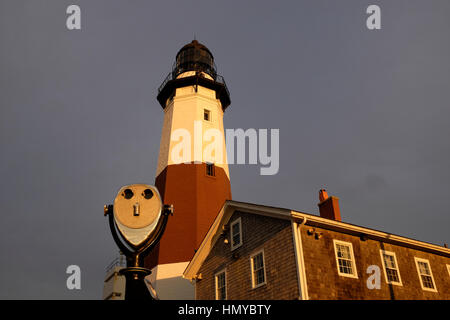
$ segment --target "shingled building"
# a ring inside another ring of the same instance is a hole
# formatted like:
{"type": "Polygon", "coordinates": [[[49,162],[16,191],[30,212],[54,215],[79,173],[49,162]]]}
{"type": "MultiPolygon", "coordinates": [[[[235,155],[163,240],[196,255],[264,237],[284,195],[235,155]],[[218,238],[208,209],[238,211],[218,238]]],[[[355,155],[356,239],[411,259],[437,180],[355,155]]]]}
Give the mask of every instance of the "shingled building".
{"type": "Polygon", "coordinates": [[[291,210],[227,200],[184,273],[184,277],[191,280],[195,287],[195,299],[401,299],[450,299],[450,252],[448,248],[342,222],[337,197],[328,197],[325,191],[320,190],[319,216],[291,210]]]}

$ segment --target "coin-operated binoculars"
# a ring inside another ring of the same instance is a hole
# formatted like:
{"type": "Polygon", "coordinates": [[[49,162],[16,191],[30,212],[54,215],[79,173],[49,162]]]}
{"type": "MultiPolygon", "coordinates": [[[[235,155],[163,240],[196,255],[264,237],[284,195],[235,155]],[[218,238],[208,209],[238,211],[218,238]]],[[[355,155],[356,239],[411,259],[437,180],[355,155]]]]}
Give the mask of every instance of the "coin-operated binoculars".
{"type": "Polygon", "coordinates": [[[104,214],[109,217],[109,224],[111,232],[116,243],[121,251],[127,257],[127,268],[120,270],[120,274],[124,275],[126,279],[125,300],[148,299],[153,299],[143,279],[152,272],[148,269],[144,268],[144,258],[156,245],[160,241],[166,226],[169,214],[173,214],[173,205],[163,205],[160,195],[156,187],[144,184],[134,184],[122,187],[119,191],[114,201],[114,205],[104,205],[104,214]]]}

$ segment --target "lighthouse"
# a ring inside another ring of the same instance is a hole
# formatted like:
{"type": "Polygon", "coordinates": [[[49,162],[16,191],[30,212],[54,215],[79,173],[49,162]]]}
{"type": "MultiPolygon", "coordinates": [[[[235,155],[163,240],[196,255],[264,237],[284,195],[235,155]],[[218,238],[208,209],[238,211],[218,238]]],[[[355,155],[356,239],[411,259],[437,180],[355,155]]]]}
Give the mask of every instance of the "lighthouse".
{"type": "Polygon", "coordinates": [[[146,266],[152,269],[151,281],[161,299],[194,299],[194,288],[188,281],[182,278],[182,274],[207,232],[225,201],[231,199],[230,175],[227,162],[223,120],[224,112],[230,104],[230,95],[224,79],[217,72],[213,55],[207,47],[197,41],[193,40],[178,51],[171,71],[158,90],[157,99],[162,108],[164,115],[155,183],[165,204],[173,204],[174,214],[169,221],[160,245],[147,257],[146,266]]]}

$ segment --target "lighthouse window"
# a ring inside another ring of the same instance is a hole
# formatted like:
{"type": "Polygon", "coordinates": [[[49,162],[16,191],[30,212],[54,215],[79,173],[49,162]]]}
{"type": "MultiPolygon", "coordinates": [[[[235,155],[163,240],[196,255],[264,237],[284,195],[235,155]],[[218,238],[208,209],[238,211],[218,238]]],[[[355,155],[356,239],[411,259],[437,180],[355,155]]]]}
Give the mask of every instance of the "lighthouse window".
{"type": "Polygon", "coordinates": [[[204,120],[206,121],[210,121],[210,111],[206,109],[204,109],[204,120]]]}
{"type": "Polygon", "coordinates": [[[213,163],[206,163],[206,174],[209,176],[215,176],[215,167],[213,163]]]}

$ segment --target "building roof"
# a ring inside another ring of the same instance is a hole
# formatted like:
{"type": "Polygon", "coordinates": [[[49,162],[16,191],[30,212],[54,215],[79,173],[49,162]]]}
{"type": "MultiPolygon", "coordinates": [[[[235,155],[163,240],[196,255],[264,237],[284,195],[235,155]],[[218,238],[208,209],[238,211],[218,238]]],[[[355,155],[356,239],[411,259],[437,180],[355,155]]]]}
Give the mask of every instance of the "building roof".
{"type": "Polygon", "coordinates": [[[224,226],[228,223],[231,217],[236,210],[251,214],[254,214],[291,221],[294,225],[300,223],[305,225],[319,227],[339,232],[385,242],[429,252],[450,257],[450,249],[439,245],[429,243],[376,230],[326,218],[311,214],[288,209],[251,203],[242,202],[231,200],[227,200],[217,216],[192,259],[183,273],[183,277],[187,279],[194,279],[198,273],[200,268],[218,239],[222,235],[224,226]]]}
{"type": "Polygon", "coordinates": [[[209,53],[213,59],[213,56],[211,52],[207,47],[196,40],[192,40],[191,42],[183,46],[178,52],[176,56],[177,57],[181,52],[186,50],[189,49],[199,50],[203,50],[209,53]]]}

